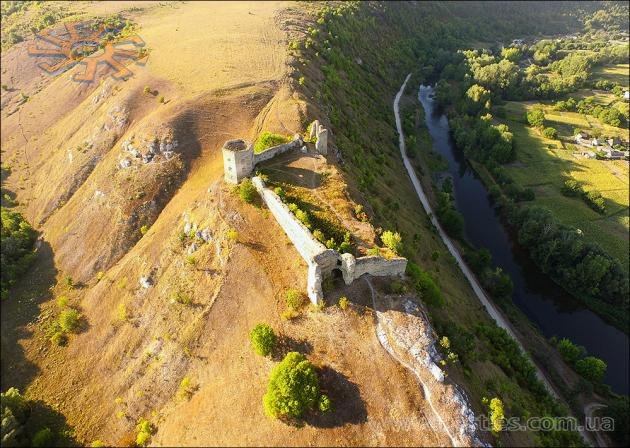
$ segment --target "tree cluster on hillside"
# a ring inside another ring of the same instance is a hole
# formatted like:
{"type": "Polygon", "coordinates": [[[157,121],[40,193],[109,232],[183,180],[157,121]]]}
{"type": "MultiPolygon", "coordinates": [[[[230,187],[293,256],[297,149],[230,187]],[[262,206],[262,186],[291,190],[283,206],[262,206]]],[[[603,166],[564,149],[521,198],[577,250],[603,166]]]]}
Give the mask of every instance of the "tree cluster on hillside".
{"type": "MultiPolygon", "coordinates": [[[[595,299],[611,306],[618,310],[624,310],[623,314],[627,315],[629,301],[628,279],[619,263],[595,244],[586,242],[576,229],[560,224],[546,208],[538,206],[526,206],[522,207],[513,207],[508,216],[509,222],[517,229],[519,243],[528,248],[532,259],[540,269],[574,295],[588,301],[595,299]]],[[[613,314],[608,316],[618,320],[624,316],[613,314]]]]}
{"type": "Polygon", "coordinates": [[[16,281],[28,268],[35,258],[35,253],[34,246],[37,236],[36,232],[25,219],[21,213],[3,208],[0,208],[0,215],[1,222],[0,227],[0,281],[1,297],[6,298],[9,289],[16,281]]]}

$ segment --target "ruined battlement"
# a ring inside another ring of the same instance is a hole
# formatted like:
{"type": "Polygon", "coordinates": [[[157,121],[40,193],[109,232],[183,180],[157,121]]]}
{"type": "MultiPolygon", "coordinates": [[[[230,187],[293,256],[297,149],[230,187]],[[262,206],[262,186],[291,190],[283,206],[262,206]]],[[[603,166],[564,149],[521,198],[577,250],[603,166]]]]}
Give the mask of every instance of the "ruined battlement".
{"type": "Polygon", "coordinates": [[[313,236],[310,230],[301,222],[294,215],[275,192],[268,188],[260,177],[253,177],[252,182],[256,189],[278,223],[283,229],[298,252],[308,265],[307,282],[307,293],[312,303],[319,304],[323,300],[322,281],[333,274],[336,269],[340,272],[346,284],[350,284],[355,280],[365,274],[376,276],[400,276],[404,274],[407,263],[406,258],[399,257],[388,259],[378,256],[367,256],[357,258],[347,252],[342,254],[335,250],[327,248],[313,236]]]}
{"type": "MultiPolygon", "coordinates": [[[[257,164],[277,156],[290,150],[296,150],[304,147],[304,143],[300,134],[296,134],[291,142],[286,143],[269,148],[257,154],[254,153],[253,147],[252,143],[242,139],[227,140],[222,148],[224,167],[224,178],[226,182],[234,184],[240,183],[243,178],[250,176],[257,164]]],[[[328,139],[328,130],[323,127],[316,119],[312,124],[310,130],[310,139],[315,141],[315,148],[318,153],[323,155],[327,155],[328,139]]]]}

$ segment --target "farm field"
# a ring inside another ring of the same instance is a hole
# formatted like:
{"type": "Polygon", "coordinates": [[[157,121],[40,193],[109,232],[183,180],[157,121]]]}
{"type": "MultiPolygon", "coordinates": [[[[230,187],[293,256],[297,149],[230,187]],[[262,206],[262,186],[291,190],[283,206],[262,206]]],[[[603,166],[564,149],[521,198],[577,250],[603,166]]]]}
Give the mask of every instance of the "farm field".
{"type": "Polygon", "coordinates": [[[519,186],[532,188],[536,194],[535,202],[548,208],[565,224],[579,228],[587,241],[596,242],[621,263],[625,271],[628,272],[628,224],[628,162],[623,160],[607,161],[581,158],[572,154],[576,148],[573,141],[574,130],[578,128],[588,133],[597,128],[604,136],[617,136],[628,140],[628,129],[617,128],[602,123],[596,118],[572,112],[553,111],[550,106],[544,106],[547,126],[557,129],[559,138],[555,140],[546,138],[537,130],[527,125],[524,118],[526,111],[538,104],[530,102],[508,102],[505,106],[506,115],[505,120],[514,136],[516,148],[516,161],[505,166],[510,175],[519,186]],[[564,182],[571,177],[582,183],[586,191],[599,190],[606,202],[606,213],[602,215],[592,210],[580,197],[572,198],[564,196],[561,192],[564,182]]]}
{"type": "Polygon", "coordinates": [[[606,80],[620,84],[623,87],[627,89],[629,85],[628,75],[630,68],[630,64],[615,64],[615,65],[604,67],[600,67],[594,72],[595,76],[599,79],[606,80]]]}

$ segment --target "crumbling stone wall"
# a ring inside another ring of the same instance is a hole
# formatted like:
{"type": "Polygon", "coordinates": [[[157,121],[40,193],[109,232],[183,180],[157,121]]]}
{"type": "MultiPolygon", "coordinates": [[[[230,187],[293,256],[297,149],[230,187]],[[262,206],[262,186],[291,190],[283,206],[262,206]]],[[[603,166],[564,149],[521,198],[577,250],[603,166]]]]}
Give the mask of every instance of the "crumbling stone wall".
{"type": "Polygon", "coordinates": [[[278,155],[293,149],[299,149],[303,144],[300,134],[297,134],[291,142],[279,145],[269,148],[261,153],[255,154],[253,156],[254,165],[263,161],[268,160],[278,155]]]}
{"type": "MultiPolygon", "coordinates": [[[[301,148],[304,144],[302,138],[299,134],[295,134],[293,140],[290,142],[272,147],[258,154],[254,154],[252,143],[241,139],[230,140],[225,143],[222,149],[224,165],[224,178],[227,183],[239,184],[242,179],[251,175],[256,164],[265,161],[290,150],[301,148]]],[[[316,138],[315,148],[320,154],[327,155],[327,144],[328,131],[316,119],[311,126],[311,139],[316,138]]]]}
{"type": "Polygon", "coordinates": [[[308,265],[307,280],[307,293],[311,301],[315,304],[319,304],[323,300],[322,282],[327,276],[332,275],[333,269],[339,269],[346,284],[350,284],[356,279],[365,274],[377,276],[399,276],[404,274],[407,262],[405,258],[386,259],[378,256],[371,256],[355,258],[352,254],[346,253],[342,254],[332,249],[328,249],[312,235],[309,229],[296,218],[276,193],[267,188],[263,180],[258,177],[253,177],[252,182],[273,215],[308,265]]]}

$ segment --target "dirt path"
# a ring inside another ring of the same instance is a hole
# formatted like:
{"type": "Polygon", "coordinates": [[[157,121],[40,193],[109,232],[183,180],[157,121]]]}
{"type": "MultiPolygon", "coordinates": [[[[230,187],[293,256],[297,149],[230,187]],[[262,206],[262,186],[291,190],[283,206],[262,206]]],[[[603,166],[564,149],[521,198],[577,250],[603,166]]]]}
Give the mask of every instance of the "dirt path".
{"type": "MultiPolygon", "coordinates": [[[[502,328],[517,342],[523,353],[528,354],[519,338],[508,321],[494,305],[480,285],[474,274],[466,264],[461,254],[451,239],[442,228],[423,190],[420,182],[411,163],[407,157],[399,110],[400,99],[411,76],[409,73],[396,96],[393,103],[396,125],[399,136],[399,148],[405,167],[419,199],[425,211],[430,218],[432,223],[436,228],[439,235],[470,284],[477,297],[496,324],[502,328]]],[[[550,394],[557,399],[561,400],[560,396],[534,360],[530,357],[538,378],[545,386],[550,394]]],[[[591,436],[581,429],[580,433],[590,444],[595,444],[591,436]]]]}

